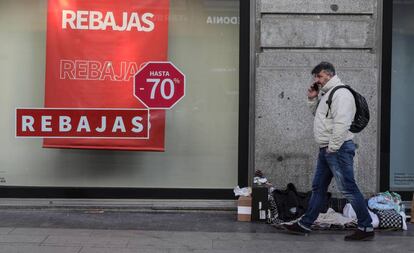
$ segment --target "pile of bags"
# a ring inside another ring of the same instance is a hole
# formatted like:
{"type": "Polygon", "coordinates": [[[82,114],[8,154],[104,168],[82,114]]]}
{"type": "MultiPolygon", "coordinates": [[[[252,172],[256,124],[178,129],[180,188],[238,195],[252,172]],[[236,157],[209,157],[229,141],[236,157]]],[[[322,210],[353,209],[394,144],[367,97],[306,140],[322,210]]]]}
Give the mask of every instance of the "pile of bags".
{"type": "MultiPolygon", "coordinates": [[[[304,193],[298,192],[293,184],[289,183],[285,190],[275,189],[271,188],[269,192],[269,200],[270,208],[267,223],[275,225],[297,220],[305,213],[311,195],[311,191],[304,193]]],[[[402,202],[400,195],[394,192],[388,192],[379,193],[373,196],[368,199],[368,210],[373,221],[372,223],[374,228],[397,230],[407,230],[405,208],[402,202]]],[[[346,199],[341,199],[331,198],[329,191],[326,196],[325,206],[322,206],[321,213],[315,223],[313,228],[342,228],[355,227],[357,223],[356,220],[356,215],[350,203],[347,203],[346,199]]]]}

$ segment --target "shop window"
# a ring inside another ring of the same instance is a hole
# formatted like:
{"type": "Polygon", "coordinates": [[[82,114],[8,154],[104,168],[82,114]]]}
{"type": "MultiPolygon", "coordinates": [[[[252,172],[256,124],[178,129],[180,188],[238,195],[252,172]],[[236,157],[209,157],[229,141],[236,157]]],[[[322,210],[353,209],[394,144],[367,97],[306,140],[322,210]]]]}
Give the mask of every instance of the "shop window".
{"type": "Polygon", "coordinates": [[[412,191],[414,188],[414,157],[412,154],[412,145],[414,142],[414,135],[413,131],[414,127],[414,102],[413,98],[414,90],[414,77],[412,74],[414,70],[414,1],[410,0],[398,1],[393,1],[392,26],[392,64],[391,68],[390,123],[390,170],[389,185],[391,190],[398,191],[412,191]]]}
{"type": "Polygon", "coordinates": [[[166,111],[165,151],[157,152],[42,148],[42,139],[16,139],[14,135],[15,107],[43,107],[44,103],[46,54],[47,0],[22,1],[4,0],[0,2],[0,71],[2,79],[2,91],[0,95],[0,142],[2,146],[0,150],[0,186],[59,187],[105,187],[142,188],[231,188],[238,184],[239,98],[239,0],[169,0],[168,35],[168,60],[172,62],[184,72],[187,84],[185,97],[170,111],[166,111]]]}

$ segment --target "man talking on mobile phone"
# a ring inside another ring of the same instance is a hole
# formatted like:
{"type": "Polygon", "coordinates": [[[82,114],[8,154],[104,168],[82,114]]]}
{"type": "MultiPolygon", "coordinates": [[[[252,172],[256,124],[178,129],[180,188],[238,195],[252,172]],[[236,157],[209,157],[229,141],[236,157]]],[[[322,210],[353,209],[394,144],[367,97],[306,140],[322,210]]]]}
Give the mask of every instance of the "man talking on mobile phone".
{"type": "Polygon", "coordinates": [[[374,232],[371,218],[368,211],[366,203],[355,181],[354,174],[353,160],[355,153],[355,145],[353,141],[354,134],[349,129],[356,113],[356,108],[354,96],[348,89],[339,89],[334,92],[330,108],[328,107],[327,100],[334,87],[344,85],[335,73],[335,67],[330,62],[321,62],[311,72],[315,81],[309,88],[307,94],[309,107],[314,115],[314,137],[320,148],[315,172],[312,184],[312,193],[306,213],[296,222],[289,224],[285,224],[284,228],[293,233],[300,234],[307,234],[311,232],[311,226],[317,218],[326,200],[326,193],[333,177],[339,190],[351,204],[356,213],[358,221],[358,229],[353,233],[343,238],[347,241],[370,240],[374,238],[374,232]]]}

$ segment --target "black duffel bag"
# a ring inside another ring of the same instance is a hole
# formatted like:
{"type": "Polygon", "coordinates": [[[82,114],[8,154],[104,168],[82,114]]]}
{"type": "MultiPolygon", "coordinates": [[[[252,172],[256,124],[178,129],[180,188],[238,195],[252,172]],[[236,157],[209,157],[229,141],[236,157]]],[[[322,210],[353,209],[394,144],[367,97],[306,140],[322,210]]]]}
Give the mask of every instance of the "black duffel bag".
{"type": "MultiPolygon", "coordinates": [[[[279,190],[277,189],[272,192],[274,200],[276,203],[278,214],[278,218],[286,222],[291,221],[297,219],[303,215],[306,211],[312,192],[310,191],[305,193],[297,191],[293,183],[289,183],[286,188],[286,190],[279,190]]],[[[321,209],[321,212],[325,212],[328,208],[328,203],[331,195],[328,191],[324,204],[321,209]]]]}

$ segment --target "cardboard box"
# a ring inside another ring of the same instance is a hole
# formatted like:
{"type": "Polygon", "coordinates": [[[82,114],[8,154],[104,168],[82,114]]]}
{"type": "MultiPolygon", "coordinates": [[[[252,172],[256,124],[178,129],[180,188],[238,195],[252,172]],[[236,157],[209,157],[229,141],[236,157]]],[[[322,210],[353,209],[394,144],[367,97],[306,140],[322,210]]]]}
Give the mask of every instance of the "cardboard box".
{"type": "Polygon", "coordinates": [[[260,221],[265,222],[267,217],[267,213],[269,208],[268,193],[268,188],[265,186],[254,186],[252,189],[252,221],[260,221]]]}
{"type": "Polygon", "coordinates": [[[238,203],[237,214],[238,214],[237,219],[239,221],[251,221],[251,214],[252,198],[251,196],[245,197],[247,196],[240,196],[237,203],[238,203]]]}

